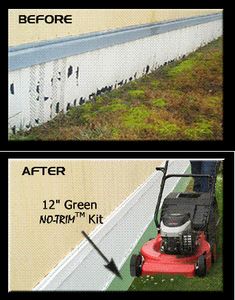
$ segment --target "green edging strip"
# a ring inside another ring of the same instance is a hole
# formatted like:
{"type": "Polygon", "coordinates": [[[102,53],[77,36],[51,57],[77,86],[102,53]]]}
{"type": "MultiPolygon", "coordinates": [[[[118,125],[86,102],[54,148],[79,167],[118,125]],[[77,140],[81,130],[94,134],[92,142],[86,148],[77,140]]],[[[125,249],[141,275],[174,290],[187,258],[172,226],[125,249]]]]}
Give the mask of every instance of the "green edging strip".
{"type": "MultiPolygon", "coordinates": [[[[121,269],[120,272],[122,274],[123,280],[121,280],[117,277],[116,276],[107,289],[109,291],[113,291],[128,290],[134,278],[130,276],[130,263],[131,255],[135,253],[139,253],[140,249],[141,249],[142,245],[150,239],[156,236],[156,229],[155,225],[154,220],[153,220],[148,227],[140,239],[138,243],[128,257],[125,263],[121,269]]],[[[176,186],[174,190],[179,191],[179,190],[184,191],[186,188],[188,184],[190,179],[181,178],[176,186]]],[[[185,173],[190,173],[190,167],[189,167],[185,173]]]]}

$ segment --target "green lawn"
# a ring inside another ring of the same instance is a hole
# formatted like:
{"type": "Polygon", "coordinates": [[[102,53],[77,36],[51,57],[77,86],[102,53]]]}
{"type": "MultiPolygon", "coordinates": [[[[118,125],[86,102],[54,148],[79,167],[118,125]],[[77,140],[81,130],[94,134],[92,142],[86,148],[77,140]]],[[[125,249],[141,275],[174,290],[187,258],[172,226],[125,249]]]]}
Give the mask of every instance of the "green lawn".
{"type": "Polygon", "coordinates": [[[222,140],[223,95],[222,88],[223,69],[222,38],[219,38],[181,60],[170,63],[139,79],[128,83],[120,88],[96,97],[92,102],[88,102],[78,107],[71,107],[67,114],[60,113],[56,118],[40,126],[33,128],[27,132],[20,132],[10,137],[11,140],[222,140]]]}
{"type": "Polygon", "coordinates": [[[220,173],[217,178],[216,191],[216,195],[218,203],[221,220],[218,230],[218,259],[212,267],[206,277],[202,278],[196,277],[189,279],[182,276],[164,275],[150,276],[135,278],[130,286],[129,291],[223,291],[223,269],[222,240],[222,234],[223,230],[222,226],[223,222],[223,183],[222,174],[220,173]]]}

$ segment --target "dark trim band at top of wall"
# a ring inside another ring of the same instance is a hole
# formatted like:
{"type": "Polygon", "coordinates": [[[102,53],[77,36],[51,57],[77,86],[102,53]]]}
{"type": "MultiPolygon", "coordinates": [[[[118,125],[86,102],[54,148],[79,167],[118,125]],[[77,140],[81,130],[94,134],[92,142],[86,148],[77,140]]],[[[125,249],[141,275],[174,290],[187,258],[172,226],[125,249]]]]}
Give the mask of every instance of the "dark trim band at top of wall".
{"type": "Polygon", "coordinates": [[[154,23],[135,26],[127,27],[121,29],[102,32],[85,34],[78,36],[67,37],[54,40],[32,43],[13,47],[9,47],[8,63],[9,71],[25,68],[38,64],[44,63],[58,59],[75,55],[124,43],[156,35],[190,26],[194,26],[205,23],[211,22],[217,20],[222,19],[222,13],[213,14],[193,17],[172,21],[154,23]]]}

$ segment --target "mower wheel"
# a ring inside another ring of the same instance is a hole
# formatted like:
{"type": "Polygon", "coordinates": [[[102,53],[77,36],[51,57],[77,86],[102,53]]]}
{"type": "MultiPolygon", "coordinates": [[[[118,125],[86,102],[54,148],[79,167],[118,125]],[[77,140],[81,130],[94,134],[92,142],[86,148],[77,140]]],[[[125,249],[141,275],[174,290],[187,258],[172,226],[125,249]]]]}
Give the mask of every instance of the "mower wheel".
{"type": "Polygon", "coordinates": [[[195,271],[196,275],[200,277],[204,277],[206,274],[206,260],[204,256],[205,255],[201,255],[198,259],[198,260],[195,267],[195,271]]]}
{"type": "Polygon", "coordinates": [[[139,277],[141,275],[142,269],[142,265],[143,259],[141,255],[137,255],[133,254],[130,261],[130,273],[132,277],[139,277]]]}

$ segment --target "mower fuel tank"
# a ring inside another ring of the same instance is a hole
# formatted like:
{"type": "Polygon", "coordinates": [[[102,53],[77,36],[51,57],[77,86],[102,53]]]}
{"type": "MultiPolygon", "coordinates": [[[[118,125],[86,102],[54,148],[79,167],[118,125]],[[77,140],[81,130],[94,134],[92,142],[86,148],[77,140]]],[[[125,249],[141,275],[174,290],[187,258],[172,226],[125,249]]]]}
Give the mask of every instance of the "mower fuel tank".
{"type": "Polygon", "coordinates": [[[196,237],[197,237],[196,233],[192,231],[191,225],[190,214],[171,213],[173,214],[165,214],[161,222],[160,227],[160,233],[162,238],[161,253],[172,254],[185,255],[193,253],[196,247],[196,237]]]}

